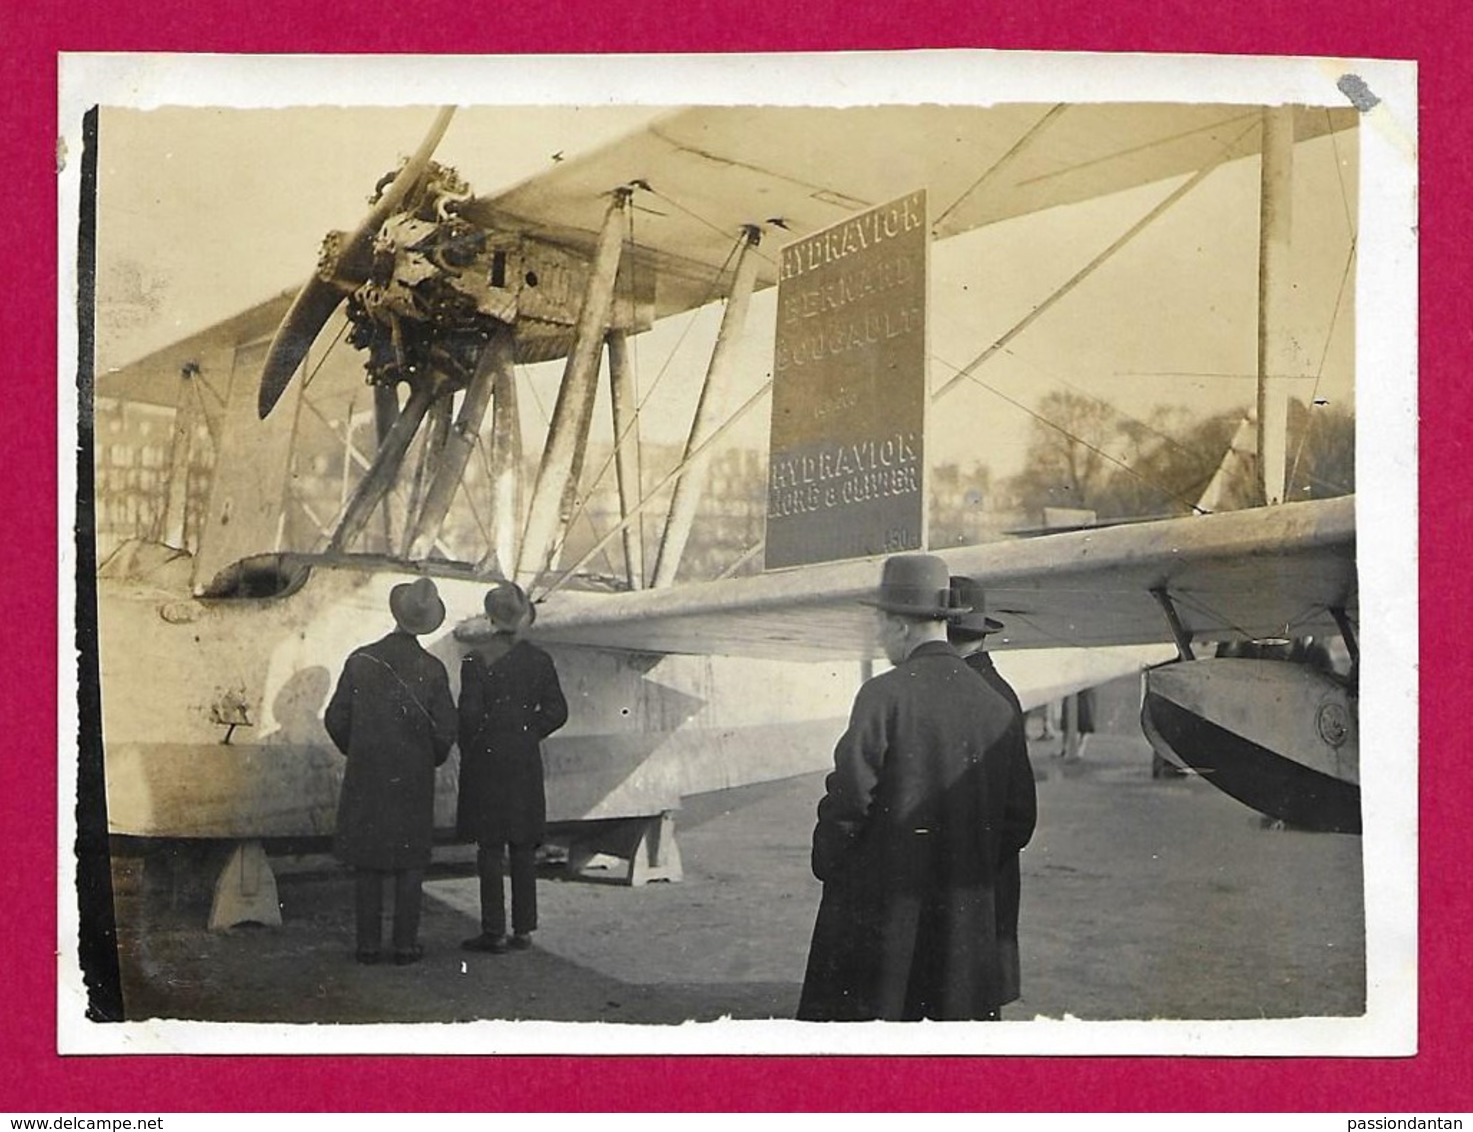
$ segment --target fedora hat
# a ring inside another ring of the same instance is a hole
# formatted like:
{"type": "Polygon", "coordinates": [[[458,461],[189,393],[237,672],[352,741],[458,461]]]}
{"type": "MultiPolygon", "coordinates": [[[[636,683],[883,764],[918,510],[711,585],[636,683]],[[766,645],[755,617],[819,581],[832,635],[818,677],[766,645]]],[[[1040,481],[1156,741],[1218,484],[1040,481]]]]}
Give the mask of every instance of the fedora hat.
{"type": "Polygon", "coordinates": [[[489,589],[484,599],[484,610],[494,632],[517,632],[530,626],[536,619],[536,609],[520,586],[510,581],[489,589]]]}
{"type": "Polygon", "coordinates": [[[965,576],[952,576],[949,581],[956,605],[968,607],[969,611],[959,616],[948,625],[949,635],[955,640],[975,640],[1004,628],[1004,624],[987,615],[984,591],[972,578],[965,576]]]}
{"type": "Polygon", "coordinates": [[[442,624],[445,616],[445,608],[431,579],[423,577],[411,582],[401,583],[391,589],[389,600],[390,610],[398,625],[412,634],[419,635],[432,632],[442,624]]]}
{"type": "Polygon", "coordinates": [[[862,601],[885,612],[932,620],[949,619],[969,611],[956,603],[950,587],[948,571],[944,560],[936,556],[923,554],[894,555],[884,562],[880,586],[876,596],[862,601]]]}

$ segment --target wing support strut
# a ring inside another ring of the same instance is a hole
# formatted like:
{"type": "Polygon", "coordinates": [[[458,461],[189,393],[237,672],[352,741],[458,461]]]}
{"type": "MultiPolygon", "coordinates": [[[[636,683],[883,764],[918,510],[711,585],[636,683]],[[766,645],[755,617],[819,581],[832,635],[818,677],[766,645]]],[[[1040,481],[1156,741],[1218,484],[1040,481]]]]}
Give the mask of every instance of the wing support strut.
{"type": "Polygon", "coordinates": [[[1178,652],[1180,660],[1190,661],[1195,659],[1192,647],[1192,634],[1182,623],[1166,587],[1156,587],[1149,592],[1161,606],[1169,624],[1178,652]]]}
{"type": "Polygon", "coordinates": [[[509,335],[504,338],[496,337],[488,344],[487,351],[494,355],[490,465],[489,471],[492,527],[490,547],[477,568],[504,578],[514,569],[522,525],[522,452],[520,416],[517,397],[513,339],[509,335]]]}
{"type": "Polygon", "coordinates": [[[329,546],[331,552],[344,552],[358,535],[376,507],[388,495],[416,432],[437,394],[435,382],[426,381],[416,386],[403,410],[393,422],[384,438],[371,469],[357,489],[329,546]]]}
{"type": "Polygon", "coordinates": [[[435,398],[427,411],[423,436],[415,468],[402,538],[402,555],[408,557],[428,498],[430,487],[438,477],[437,472],[441,465],[452,428],[452,397],[446,393],[435,398]]]}
{"type": "Polygon", "coordinates": [[[1294,169],[1294,131],[1292,107],[1268,107],[1262,111],[1263,131],[1261,164],[1257,357],[1257,405],[1258,449],[1262,502],[1269,506],[1285,501],[1288,397],[1285,380],[1295,365],[1294,345],[1286,313],[1294,293],[1291,272],[1291,209],[1294,169]]]}
{"type": "MultiPolygon", "coordinates": [[[[397,386],[379,383],[373,386],[375,437],[377,446],[375,460],[383,448],[400,416],[397,386]]],[[[383,503],[381,516],[383,545],[386,549],[392,542],[394,526],[394,503],[392,495],[385,491],[383,495],[383,503]]],[[[371,472],[374,464],[370,464],[366,472],[371,472]]]]}
{"type": "Polygon", "coordinates": [[[464,395],[455,423],[445,439],[426,499],[415,520],[411,534],[409,556],[416,559],[428,556],[440,532],[464,473],[492,395],[498,368],[511,365],[511,331],[509,327],[497,326],[482,351],[473,377],[464,395]]]}
{"type": "Polygon", "coordinates": [[[1353,671],[1358,671],[1359,657],[1358,638],[1354,627],[1344,607],[1340,606],[1330,607],[1329,612],[1334,619],[1351,658],[1353,671]]]}
{"type": "Polygon", "coordinates": [[[731,367],[731,358],[742,335],[758,266],[756,248],[760,242],[761,230],[749,224],[744,229],[730,296],[727,302],[690,428],[681,474],[676,483],[654,573],[652,588],[667,588],[673,583],[698,510],[709,455],[695,456],[711,429],[712,392],[724,382],[731,367]]]}
{"type": "Polygon", "coordinates": [[[622,225],[633,190],[626,186],[615,190],[601,229],[585,295],[575,331],[574,347],[568,356],[534,489],[529,517],[516,568],[517,577],[526,582],[550,566],[566,516],[570,490],[576,491],[575,472],[578,467],[597,380],[599,357],[611,311],[621,247],[622,225]]]}
{"type": "MultiPolygon", "coordinates": [[[[570,567],[563,570],[539,595],[539,600],[557,589],[602,551],[612,540],[632,523],[659,498],[661,492],[675,480],[685,466],[683,462],[661,479],[611,530],[606,533],[570,567]]],[[[769,380],[740,406],[718,429],[703,441],[691,455],[692,459],[706,452],[772,391],[772,381],[769,380]]]]}
{"type": "MultiPolygon", "coordinates": [[[[611,403],[615,441],[616,474],[620,505],[621,519],[628,519],[639,497],[641,486],[638,410],[634,371],[631,363],[627,332],[615,329],[609,333],[607,340],[611,389],[611,403]]],[[[627,581],[632,589],[644,588],[645,580],[642,524],[637,522],[623,526],[623,547],[627,581]]]]}
{"type": "Polygon", "coordinates": [[[155,539],[165,545],[187,550],[188,478],[194,434],[200,421],[205,417],[197,390],[200,367],[197,362],[190,361],[181,368],[170,457],[170,467],[167,484],[166,505],[159,518],[159,525],[155,532],[155,539]]]}

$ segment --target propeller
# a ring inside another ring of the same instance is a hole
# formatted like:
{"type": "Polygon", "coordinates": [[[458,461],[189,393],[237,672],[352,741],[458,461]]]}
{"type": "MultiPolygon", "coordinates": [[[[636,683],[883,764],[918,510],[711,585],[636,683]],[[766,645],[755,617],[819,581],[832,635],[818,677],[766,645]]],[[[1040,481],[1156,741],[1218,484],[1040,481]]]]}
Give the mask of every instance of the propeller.
{"type": "Polygon", "coordinates": [[[299,291],[272,340],[263,367],[258,394],[258,415],[263,420],[281,397],[319,332],[352,288],[368,280],[372,240],[387,219],[404,202],[426,172],[432,155],[447,129],[455,107],[442,107],[420,146],[382,192],[376,204],[356,229],[340,241],[334,281],[315,273],[299,291]]]}

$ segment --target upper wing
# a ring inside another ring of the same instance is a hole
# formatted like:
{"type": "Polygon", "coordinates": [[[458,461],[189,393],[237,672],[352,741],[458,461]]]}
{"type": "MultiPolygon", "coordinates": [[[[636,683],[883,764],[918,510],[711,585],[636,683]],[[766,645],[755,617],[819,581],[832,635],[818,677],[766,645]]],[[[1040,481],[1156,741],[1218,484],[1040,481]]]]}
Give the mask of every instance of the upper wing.
{"type": "MultiPolygon", "coordinates": [[[[938,551],[954,573],[972,575],[985,589],[989,611],[1006,623],[995,648],[1155,643],[1173,639],[1153,589],[1167,592],[1187,630],[1203,639],[1287,637],[1336,631],[1329,609],[1343,608],[1354,618],[1357,598],[1354,496],[938,551]]],[[[558,591],[541,607],[536,634],[541,641],[653,652],[710,653],[813,660],[874,655],[872,616],[862,601],[879,585],[879,559],[804,567],[755,577],[612,595],[558,591]]]]}
{"type": "MultiPolygon", "coordinates": [[[[633,242],[656,275],[656,318],[695,307],[713,298],[710,279],[727,260],[742,225],[782,224],[772,239],[781,242],[820,230],[866,208],[926,187],[936,236],[948,236],[994,222],[1155,182],[1259,151],[1261,113],[1254,107],[1211,104],[1005,104],[996,106],[702,107],[675,112],[604,148],[571,160],[493,198],[476,199],[462,210],[468,218],[491,227],[534,235],[587,251],[593,249],[613,188],[634,183],[648,187],[634,196],[633,242]]],[[[1303,140],[1355,124],[1355,110],[1318,107],[1296,111],[1296,139],[1303,140]]],[[[778,255],[767,249],[757,287],[776,283],[778,255]]]]}
{"type": "MultiPolygon", "coordinates": [[[[1259,111],[1252,107],[1210,104],[1007,104],[994,106],[702,107],[674,112],[611,144],[566,161],[496,197],[474,199],[461,208],[467,218],[503,231],[520,232],[592,252],[612,188],[638,181],[650,187],[634,195],[635,269],[654,271],[656,318],[695,308],[714,298],[712,279],[728,258],[743,224],[766,225],[770,231],[756,286],[776,284],[778,244],[831,225],[859,210],[926,187],[936,236],[949,236],[996,221],[1144,185],[1258,151],[1259,111]]],[[[98,379],[98,394],[173,407],[182,365],[270,335],[282,321],[295,293],[281,294],[98,379]]],[[[1296,138],[1303,140],[1355,125],[1355,111],[1318,107],[1296,111],[1296,138]]]]}
{"type": "MultiPolygon", "coordinates": [[[[229,375],[238,349],[247,343],[268,341],[290,307],[295,291],[279,294],[119,368],[97,375],[95,390],[98,396],[171,408],[176,406],[179,396],[179,375],[186,364],[202,368],[207,375],[229,375]]],[[[218,404],[222,404],[225,391],[223,387],[216,389],[218,404]]]]}

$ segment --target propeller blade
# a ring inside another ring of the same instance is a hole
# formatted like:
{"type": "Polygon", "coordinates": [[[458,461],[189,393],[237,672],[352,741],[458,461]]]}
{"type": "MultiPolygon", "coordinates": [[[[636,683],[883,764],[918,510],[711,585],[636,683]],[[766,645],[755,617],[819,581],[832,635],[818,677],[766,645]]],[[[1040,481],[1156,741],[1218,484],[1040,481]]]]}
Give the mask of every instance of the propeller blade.
{"type": "Polygon", "coordinates": [[[321,329],[344,299],[343,291],[315,275],[299,291],[274,336],[264,363],[258,391],[258,417],[264,420],[285,391],[305,355],[321,329]]]}
{"type": "Polygon", "coordinates": [[[258,416],[264,420],[282,395],[319,332],[346,296],[343,281],[357,285],[367,280],[371,242],[385,221],[405,200],[426,172],[432,155],[448,127],[455,108],[450,106],[442,108],[418,149],[382,193],[374,207],[343,244],[339,262],[340,282],[330,282],[316,275],[310,278],[296,297],[273,338],[264,363],[258,393],[258,416]]]}

